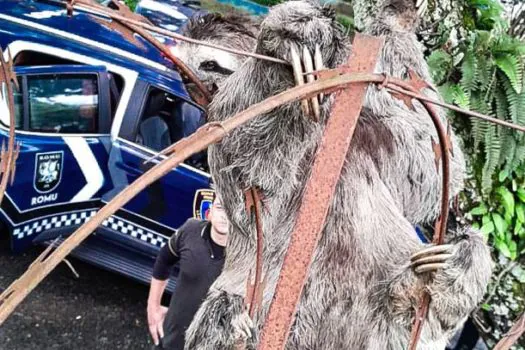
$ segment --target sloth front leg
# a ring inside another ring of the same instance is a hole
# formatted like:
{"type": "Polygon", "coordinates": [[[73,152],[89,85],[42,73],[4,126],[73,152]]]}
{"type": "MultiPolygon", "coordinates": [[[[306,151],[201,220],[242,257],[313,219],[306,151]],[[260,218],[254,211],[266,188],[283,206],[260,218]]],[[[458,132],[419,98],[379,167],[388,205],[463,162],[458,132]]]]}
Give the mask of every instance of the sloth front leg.
{"type": "Polygon", "coordinates": [[[199,350],[234,349],[236,344],[239,340],[247,342],[246,350],[254,348],[255,340],[255,333],[250,319],[245,310],[244,301],[242,296],[229,293],[223,290],[219,290],[212,287],[207,297],[194,317],[193,321],[186,333],[185,350],[199,350]]]}
{"type": "Polygon", "coordinates": [[[445,329],[452,329],[459,323],[464,320],[482,299],[491,276],[493,267],[489,249],[479,234],[469,227],[460,231],[460,236],[453,241],[448,252],[436,254],[443,256],[449,254],[445,261],[443,266],[439,266],[427,289],[431,297],[430,307],[440,322],[441,327],[445,329]]]}
{"type": "Polygon", "coordinates": [[[423,291],[430,293],[431,301],[426,327],[429,335],[451,332],[461,324],[481,300],[484,294],[492,272],[492,262],[488,248],[479,234],[470,229],[464,229],[458,238],[442,246],[436,246],[428,245],[411,256],[408,263],[403,265],[400,271],[388,285],[386,292],[390,301],[392,314],[397,321],[406,327],[412,324],[413,317],[423,291]]]}

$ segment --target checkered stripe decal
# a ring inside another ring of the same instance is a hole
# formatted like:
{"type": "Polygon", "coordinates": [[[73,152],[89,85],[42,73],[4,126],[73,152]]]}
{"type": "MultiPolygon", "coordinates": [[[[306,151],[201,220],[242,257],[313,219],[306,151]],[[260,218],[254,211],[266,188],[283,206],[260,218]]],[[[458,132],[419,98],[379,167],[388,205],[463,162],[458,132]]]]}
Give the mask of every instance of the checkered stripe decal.
{"type": "MultiPolygon", "coordinates": [[[[20,239],[44,232],[45,230],[83,224],[90,218],[95,215],[97,211],[91,210],[89,211],[65,214],[38,220],[25,225],[14,230],[13,234],[16,239],[20,239]]],[[[136,238],[153,245],[160,247],[164,246],[169,238],[147,229],[140,227],[116,217],[112,216],[104,221],[102,225],[120,233],[136,238]]]]}
{"type": "Polygon", "coordinates": [[[96,210],[80,212],[60,215],[39,220],[35,221],[31,223],[18,228],[15,228],[13,234],[17,239],[21,239],[32,235],[36,233],[40,233],[46,230],[74,225],[79,225],[84,223],[91,217],[96,214],[96,210]]]}
{"type": "Polygon", "coordinates": [[[164,246],[167,242],[168,238],[157,233],[135,225],[121,219],[115,217],[111,217],[103,222],[103,225],[121,233],[125,234],[149,243],[156,246],[160,247],[164,246]]]}

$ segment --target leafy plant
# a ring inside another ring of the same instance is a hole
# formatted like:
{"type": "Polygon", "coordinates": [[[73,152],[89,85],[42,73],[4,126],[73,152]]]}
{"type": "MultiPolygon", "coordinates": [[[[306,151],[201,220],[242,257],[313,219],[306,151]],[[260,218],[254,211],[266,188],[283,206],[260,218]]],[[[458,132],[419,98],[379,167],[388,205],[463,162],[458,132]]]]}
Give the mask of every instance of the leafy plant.
{"type": "Polygon", "coordinates": [[[525,173],[523,165],[509,175],[504,170],[500,171],[497,182],[497,187],[491,192],[491,196],[470,211],[470,213],[476,220],[474,226],[480,229],[487,239],[491,239],[496,249],[505,257],[512,260],[517,260],[519,256],[525,254],[525,173]]]}
{"type": "MultiPolygon", "coordinates": [[[[447,102],[503,120],[525,125],[525,44],[507,33],[508,25],[503,18],[501,5],[496,0],[467,0],[463,18],[466,31],[465,39],[453,48],[445,46],[433,51],[427,59],[433,78],[443,97],[447,102]]],[[[467,119],[452,115],[455,125],[462,137],[467,151],[474,185],[474,192],[478,194],[478,199],[469,200],[471,207],[470,214],[476,225],[500,254],[514,261],[525,254],[525,135],[521,133],[477,119],[467,119]]]]}
{"type": "MultiPolygon", "coordinates": [[[[525,44],[503,32],[495,31],[476,30],[471,33],[467,40],[456,50],[464,56],[457,65],[452,64],[456,58],[453,54],[442,49],[434,51],[427,59],[434,79],[440,86],[443,97],[449,102],[504,120],[519,124],[525,125],[525,84],[524,80],[525,62],[525,44]]],[[[474,162],[483,166],[473,168],[480,179],[480,187],[485,193],[491,189],[494,175],[498,169],[502,168],[505,174],[509,174],[525,160],[525,139],[523,134],[473,118],[468,126],[469,132],[466,138],[471,140],[472,151],[476,152],[474,162]]]]}
{"type": "Polygon", "coordinates": [[[124,0],[125,4],[133,11],[134,11],[139,0],[124,0]]]}

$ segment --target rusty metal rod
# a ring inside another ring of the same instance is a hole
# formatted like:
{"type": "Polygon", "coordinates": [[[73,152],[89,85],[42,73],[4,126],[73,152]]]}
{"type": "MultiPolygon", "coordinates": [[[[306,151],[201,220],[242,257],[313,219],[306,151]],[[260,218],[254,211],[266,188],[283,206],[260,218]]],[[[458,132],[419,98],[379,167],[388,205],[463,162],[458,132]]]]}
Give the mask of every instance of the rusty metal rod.
{"type": "Polygon", "coordinates": [[[470,111],[447,103],[429,98],[424,95],[400,89],[395,87],[389,86],[388,89],[394,91],[404,94],[411,97],[416,98],[422,101],[429,102],[435,105],[446,108],[465,115],[476,118],[484,120],[491,123],[511,128],[518,131],[525,132],[525,126],[520,125],[510,122],[494,118],[474,111],[470,111]]]}
{"type": "Polygon", "coordinates": [[[519,317],[507,334],[502,338],[500,340],[496,345],[493,350],[506,350],[510,349],[512,345],[514,345],[525,332],[525,311],[519,317]]]}
{"type": "MultiPolygon", "coordinates": [[[[359,117],[368,85],[367,81],[360,84],[355,84],[336,95],[334,103],[313,162],[312,168],[306,184],[294,226],[286,251],[271,304],[262,331],[261,339],[258,345],[257,350],[284,350],[295,318],[296,310],[308,277],[309,270],[328,214],[359,117]]],[[[354,40],[353,51],[344,66],[340,67],[341,73],[372,72],[384,42],[384,39],[357,34],[354,40]]]]}
{"type": "Polygon", "coordinates": [[[124,17],[120,15],[114,14],[92,6],[90,4],[84,3],[80,0],[75,6],[80,8],[87,12],[90,12],[94,14],[102,15],[121,22],[126,22],[138,26],[156,33],[160,34],[182,41],[198,45],[204,46],[231,53],[255,58],[275,63],[290,65],[290,62],[273,57],[235,49],[230,48],[194,39],[163,29],[159,27],[124,17]]]}
{"type": "MultiPolygon", "coordinates": [[[[341,89],[350,84],[364,82],[380,83],[384,82],[385,76],[370,74],[346,74],[326,79],[322,79],[299,87],[293,88],[252,106],[234,117],[222,123],[219,128],[213,128],[213,124],[207,124],[198,130],[194,135],[180,141],[177,145],[181,145],[185,141],[185,147],[181,147],[175,155],[170,157],[157,165],[138,179],[104,207],[91,219],[87,222],[72,235],[53,253],[44,262],[45,266],[37,264],[32,266],[0,296],[0,326],[14,309],[60,261],[106,219],[145,187],[179,164],[185,157],[204,149],[210,144],[218,141],[230,130],[243,124],[260,114],[264,114],[282,104],[313,96],[320,92],[329,90],[333,92],[341,89]],[[219,130],[219,134],[209,140],[210,133],[206,129],[212,127],[211,132],[219,130]],[[207,145],[202,145],[203,140],[209,141],[207,145]],[[201,138],[199,143],[195,138],[201,138]],[[207,136],[205,140],[202,136],[207,136]],[[198,143],[199,147],[195,148],[198,143]]],[[[428,102],[447,107],[440,102],[431,100],[420,94],[407,91],[398,88],[391,82],[404,82],[398,79],[391,78],[390,82],[385,87],[428,102]]]]}
{"type": "Polygon", "coordinates": [[[255,282],[252,294],[249,298],[249,316],[253,319],[257,310],[260,306],[258,303],[258,298],[263,292],[261,284],[262,280],[263,266],[262,267],[263,255],[263,241],[264,241],[262,224],[261,219],[262,208],[261,207],[261,199],[258,192],[256,188],[253,187],[249,190],[252,192],[253,204],[255,213],[256,229],[257,234],[256,241],[256,255],[255,282]]]}
{"type": "MultiPolygon", "coordinates": [[[[443,243],[445,237],[448,217],[450,182],[450,172],[449,143],[447,136],[446,131],[442,124],[438,114],[433,105],[426,101],[421,101],[430,116],[437,131],[441,153],[442,167],[442,184],[441,207],[441,213],[438,219],[438,225],[434,234],[433,243],[439,245],[443,243]]],[[[428,313],[430,301],[430,294],[425,291],[421,302],[416,311],[416,315],[412,329],[409,344],[409,350],[416,350],[423,326],[428,313]]],[[[408,91],[419,92],[415,88],[408,83],[404,83],[403,88],[408,91]]]]}
{"type": "Polygon", "coordinates": [[[253,105],[244,111],[221,123],[208,123],[200,128],[192,135],[176,143],[184,146],[177,149],[177,152],[153,167],[138,178],[103,207],[92,217],[71,235],[49,255],[47,251],[41,254],[22,276],[11,284],[0,296],[0,326],[15,309],[29,294],[68,254],[91,234],[102,222],[113,214],[149,185],[170,171],[184,160],[192,155],[205,149],[210,145],[219,141],[229,132],[260,115],[264,114],[283,104],[293,102],[310,95],[319,93],[328,89],[342,89],[349,84],[356,81],[365,82],[362,77],[356,77],[349,75],[343,75],[329,79],[320,80],[298,87],[293,88],[253,105]]]}
{"type": "Polygon", "coordinates": [[[190,68],[178,58],[172,54],[168,47],[160,42],[160,41],[144,30],[143,26],[147,26],[157,28],[147,23],[136,20],[128,17],[136,14],[131,12],[127,6],[114,1],[114,3],[119,10],[113,10],[94,3],[90,0],[77,0],[73,2],[59,3],[63,5],[67,8],[74,9],[83,8],[84,11],[100,15],[108,17],[141,36],[165,55],[172,62],[182,75],[186,76],[197,88],[200,92],[201,96],[192,96],[197,103],[204,107],[211,101],[211,94],[205,86],[190,68]],[[86,8],[91,10],[87,11],[86,8]]]}

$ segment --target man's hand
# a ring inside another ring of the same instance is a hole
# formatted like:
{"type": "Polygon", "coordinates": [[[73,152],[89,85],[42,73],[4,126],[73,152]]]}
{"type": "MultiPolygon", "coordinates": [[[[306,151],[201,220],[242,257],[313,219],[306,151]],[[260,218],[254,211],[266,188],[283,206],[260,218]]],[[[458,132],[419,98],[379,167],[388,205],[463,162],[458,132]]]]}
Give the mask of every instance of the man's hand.
{"type": "Polygon", "coordinates": [[[152,337],[155,345],[159,345],[159,339],[164,337],[163,325],[168,309],[167,307],[161,306],[160,304],[154,305],[150,305],[148,302],[147,313],[149,330],[152,337]]]}

